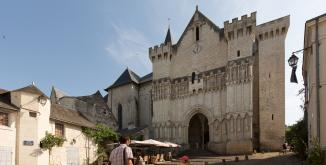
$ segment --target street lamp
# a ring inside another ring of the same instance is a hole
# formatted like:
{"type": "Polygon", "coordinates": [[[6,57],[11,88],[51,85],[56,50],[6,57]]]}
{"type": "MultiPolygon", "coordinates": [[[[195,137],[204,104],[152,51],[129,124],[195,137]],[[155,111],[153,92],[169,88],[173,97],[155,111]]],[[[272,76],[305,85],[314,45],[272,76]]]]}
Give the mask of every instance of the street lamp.
{"type": "Polygon", "coordinates": [[[296,72],[295,74],[297,67],[298,57],[294,55],[296,54],[292,53],[292,55],[288,60],[289,66],[293,67],[292,68],[292,72],[291,75],[290,82],[297,83],[298,83],[296,75],[296,72]]]}
{"type": "Polygon", "coordinates": [[[294,55],[294,52],[292,55],[288,60],[289,66],[291,66],[293,68],[297,66],[298,58],[298,57],[294,55]]]}

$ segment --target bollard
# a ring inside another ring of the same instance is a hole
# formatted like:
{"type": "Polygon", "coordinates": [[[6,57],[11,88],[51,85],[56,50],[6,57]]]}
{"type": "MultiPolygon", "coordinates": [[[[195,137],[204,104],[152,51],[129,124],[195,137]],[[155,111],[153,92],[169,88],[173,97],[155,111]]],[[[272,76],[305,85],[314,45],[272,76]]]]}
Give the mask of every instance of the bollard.
{"type": "Polygon", "coordinates": [[[205,160],[204,165],[208,165],[208,162],[206,161],[205,160]]]}
{"type": "Polygon", "coordinates": [[[239,161],[239,157],[237,155],[235,158],[235,162],[238,162],[239,161]]]}

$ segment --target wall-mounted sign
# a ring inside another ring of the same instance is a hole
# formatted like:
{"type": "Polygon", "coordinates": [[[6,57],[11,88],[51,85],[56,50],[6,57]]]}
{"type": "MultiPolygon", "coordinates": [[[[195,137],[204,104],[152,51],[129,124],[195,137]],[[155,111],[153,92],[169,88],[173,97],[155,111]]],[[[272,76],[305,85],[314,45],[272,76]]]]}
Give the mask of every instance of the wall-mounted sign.
{"type": "Polygon", "coordinates": [[[28,146],[33,146],[34,144],[34,142],[32,141],[23,141],[23,145],[28,146]]]}

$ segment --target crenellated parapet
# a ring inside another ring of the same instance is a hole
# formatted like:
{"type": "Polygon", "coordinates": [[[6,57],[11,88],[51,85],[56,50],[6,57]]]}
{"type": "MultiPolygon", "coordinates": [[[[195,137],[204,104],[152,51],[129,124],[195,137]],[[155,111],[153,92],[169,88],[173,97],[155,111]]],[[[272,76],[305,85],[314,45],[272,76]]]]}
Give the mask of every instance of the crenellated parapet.
{"type": "Polygon", "coordinates": [[[241,18],[240,20],[237,18],[232,19],[232,22],[226,21],[224,23],[224,34],[228,41],[229,40],[233,40],[243,36],[249,36],[253,33],[256,26],[256,12],[252,12],[249,17],[246,15],[241,16],[241,18]]]}
{"type": "Polygon", "coordinates": [[[281,37],[281,36],[285,37],[287,33],[290,21],[290,17],[289,16],[285,16],[285,17],[280,18],[257,26],[256,31],[256,39],[260,41],[262,41],[275,38],[277,37],[281,37]]]}
{"type": "Polygon", "coordinates": [[[159,62],[165,60],[169,60],[169,62],[172,58],[173,51],[173,44],[172,46],[171,42],[169,42],[165,44],[163,42],[161,45],[157,45],[149,48],[149,57],[152,63],[154,63],[159,62]]]}

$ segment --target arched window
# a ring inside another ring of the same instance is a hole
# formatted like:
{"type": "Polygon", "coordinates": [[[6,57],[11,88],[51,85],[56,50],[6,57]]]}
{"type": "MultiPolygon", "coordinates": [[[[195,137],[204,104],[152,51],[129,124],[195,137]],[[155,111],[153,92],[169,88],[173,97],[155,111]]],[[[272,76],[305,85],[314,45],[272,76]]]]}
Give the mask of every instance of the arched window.
{"type": "Polygon", "coordinates": [[[194,73],[196,72],[192,72],[192,80],[191,78],[192,84],[194,84],[196,74],[194,73]]]}
{"type": "Polygon", "coordinates": [[[120,103],[118,106],[118,121],[119,129],[122,129],[122,106],[120,103]]]}
{"type": "Polygon", "coordinates": [[[199,41],[199,27],[196,27],[196,41],[199,41]]]}

